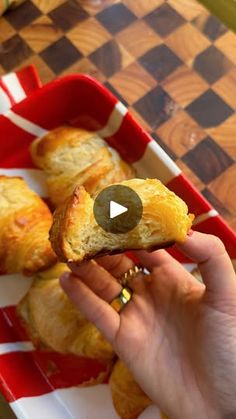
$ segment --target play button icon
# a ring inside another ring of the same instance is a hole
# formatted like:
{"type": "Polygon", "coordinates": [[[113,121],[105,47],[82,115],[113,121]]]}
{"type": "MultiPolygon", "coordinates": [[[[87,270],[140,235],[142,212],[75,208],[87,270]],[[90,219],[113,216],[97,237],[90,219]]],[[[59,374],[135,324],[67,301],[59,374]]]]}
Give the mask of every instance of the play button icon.
{"type": "Polygon", "coordinates": [[[112,201],[110,201],[110,217],[111,219],[116,217],[128,211],[128,208],[124,207],[124,206],[119,204],[119,203],[112,201]]]}
{"type": "Polygon", "coordinates": [[[97,196],[94,202],[93,210],[96,221],[105,231],[116,234],[126,233],[136,227],[142,217],[142,202],[140,198],[134,190],[124,185],[112,185],[102,190],[97,196]]]}

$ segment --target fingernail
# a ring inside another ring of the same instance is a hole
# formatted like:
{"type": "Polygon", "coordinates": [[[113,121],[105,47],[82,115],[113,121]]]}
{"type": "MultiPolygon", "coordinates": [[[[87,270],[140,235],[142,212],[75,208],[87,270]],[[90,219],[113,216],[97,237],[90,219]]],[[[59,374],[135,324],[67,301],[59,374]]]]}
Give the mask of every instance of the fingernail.
{"type": "Polygon", "coordinates": [[[187,234],[188,236],[192,236],[194,232],[194,230],[190,229],[187,234]]]}

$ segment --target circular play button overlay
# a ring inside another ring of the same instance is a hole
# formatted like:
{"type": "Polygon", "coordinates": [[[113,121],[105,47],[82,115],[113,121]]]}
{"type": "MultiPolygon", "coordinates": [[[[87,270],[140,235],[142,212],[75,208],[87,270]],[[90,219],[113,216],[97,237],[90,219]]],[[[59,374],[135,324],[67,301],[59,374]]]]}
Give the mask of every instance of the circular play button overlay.
{"type": "Polygon", "coordinates": [[[140,198],[134,190],[126,186],[120,185],[112,185],[102,190],[98,195],[95,200],[93,208],[94,216],[101,228],[108,232],[116,234],[126,233],[136,227],[142,217],[142,203],[140,198]]]}

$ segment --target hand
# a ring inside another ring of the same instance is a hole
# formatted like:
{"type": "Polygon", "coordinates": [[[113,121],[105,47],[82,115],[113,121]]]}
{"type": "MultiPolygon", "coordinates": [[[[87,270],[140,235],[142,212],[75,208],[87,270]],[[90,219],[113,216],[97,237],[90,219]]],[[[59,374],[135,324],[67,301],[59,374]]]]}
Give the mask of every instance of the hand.
{"type": "Polygon", "coordinates": [[[132,299],[119,314],[109,305],[110,301],[120,293],[121,287],[115,279],[132,267],[132,261],[124,255],[109,256],[77,266],[71,263],[72,274],[61,277],[61,285],[70,298],[86,317],[96,325],[113,346],[119,357],[125,362],[144,391],[170,418],[236,418],[236,280],[232,265],[221,241],[213,236],[194,232],[184,244],[178,245],[179,249],[198,264],[205,284],[200,283],[164,250],[149,253],[142,251],[136,252],[140,261],[151,273],[147,276],[140,274],[132,281],[133,294],[132,299]]]}

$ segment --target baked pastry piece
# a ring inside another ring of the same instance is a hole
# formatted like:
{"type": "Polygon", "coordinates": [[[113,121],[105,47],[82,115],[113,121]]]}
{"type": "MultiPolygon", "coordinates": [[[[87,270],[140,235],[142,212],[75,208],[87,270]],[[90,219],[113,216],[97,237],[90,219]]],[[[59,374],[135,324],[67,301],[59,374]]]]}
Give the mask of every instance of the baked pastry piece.
{"type": "Polygon", "coordinates": [[[82,129],[66,126],[62,126],[50,132],[46,135],[33,141],[31,148],[32,157],[35,164],[46,172],[49,196],[54,206],[58,205],[71,195],[75,187],[82,184],[92,196],[99,190],[111,183],[117,182],[134,177],[134,170],[126,163],[122,160],[116,150],[108,146],[106,142],[95,133],[82,129]]]}
{"type": "Polygon", "coordinates": [[[0,271],[7,273],[21,272],[28,275],[40,270],[47,268],[56,262],[56,256],[53,251],[50,243],[48,239],[49,232],[52,222],[52,216],[47,206],[28,186],[22,178],[12,177],[0,176],[0,271]]]}
{"type": "Polygon", "coordinates": [[[59,284],[59,278],[62,273],[70,270],[65,264],[57,264],[50,269],[40,273],[36,276],[31,287],[26,295],[17,306],[17,312],[23,322],[28,333],[35,345],[46,349],[48,348],[60,353],[67,353],[101,360],[102,361],[111,361],[114,355],[113,349],[93,324],[88,321],[78,310],[69,299],[59,284]]]}
{"type": "Polygon", "coordinates": [[[72,196],[68,198],[66,202],[55,211],[54,216],[54,221],[50,233],[50,240],[55,251],[61,261],[70,261],[81,262],[85,259],[89,259],[102,254],[118,253],[130,249],[153,249],[164,247],[177,241],[180,242],[184,240],[193,220],[193,215],[189,215],[187,206],[184,201],[177,196],[156,179],[133,179],[120,183],[129,187],[135,191],[139,196],[142,202],[143,208],[143,214],[140,222],[135,228],[127,233],[119,234],[113,234],[105,231],[96,223],[93,212],[93,207],[94,201],[83,187],[76,188],[72,196]]]}
{"type": "Polygon", "coordinates": [[[109,380],[109,384],[111,389],[113,403],[118,415],[123,419],[136,419],[142,412],[145,408],[152,404],[151,400],[150,400],[136,382],[133,377],[131,373],[125,364],[119,359],[114,366],[109,380]]]}

